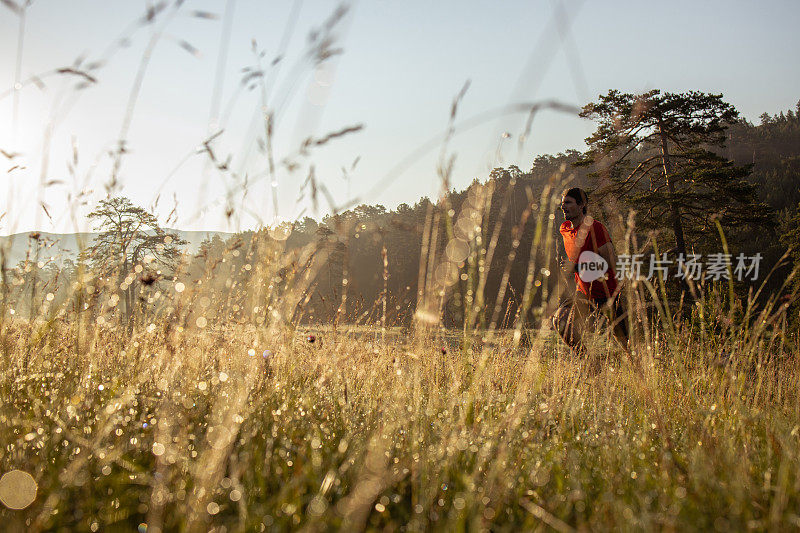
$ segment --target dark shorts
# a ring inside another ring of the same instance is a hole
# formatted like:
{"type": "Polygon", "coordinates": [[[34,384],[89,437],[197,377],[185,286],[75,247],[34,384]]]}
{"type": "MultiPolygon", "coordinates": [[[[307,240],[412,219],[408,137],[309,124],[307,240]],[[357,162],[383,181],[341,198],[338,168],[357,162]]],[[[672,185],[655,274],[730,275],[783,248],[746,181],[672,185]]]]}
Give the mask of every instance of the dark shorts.
{"type": "MultiPolygon", "coordinates": [[[[593,298],[588,298],[582,294],[575,296],[583,299],[588,302],[591,314],[598,313],[603,313],[612,325],[621,329],[627,337],[629,331],[627,320],[627,313],[622,299],[619,294],[613,297],[613,304],[609,305],[610,298],[605,297],[593,298]]],[[[564,300],[559,307],[568,309],[574,305],[575,301],[575,297],[564,300]]]]}

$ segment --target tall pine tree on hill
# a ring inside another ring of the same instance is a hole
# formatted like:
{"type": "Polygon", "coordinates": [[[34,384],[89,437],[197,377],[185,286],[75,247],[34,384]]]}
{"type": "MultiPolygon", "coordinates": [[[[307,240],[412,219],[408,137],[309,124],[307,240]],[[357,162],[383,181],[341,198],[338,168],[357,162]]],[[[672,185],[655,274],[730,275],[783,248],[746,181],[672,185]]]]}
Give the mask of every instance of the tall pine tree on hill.
{"type": "Polygon", "coordinates": [[[714,220],[718,219],[725,230],[755,225],[770,226],[773,219],[772,210],[766,205],[757,201],[754,188],[746,179],[750,171],[749,166],[737,166],[717,153],[724,146],[726,128],[738,120],[738,112],[720,96],[700,92],[672,93],[656,90],[637,95],[611,90],[583,108],[581,116],[595,121],[599,124],[593,135],[586,139],[589,149],[580,164],[594,165],[593,175],[599,184],[596,194],[601,198],[611,195],[637,211],[638,227],[647,230],[667,230],[672,237],[675,252],[685,254],[688,246],[701,244],[704,238],[713,238],[716,234],[714,220]]]}

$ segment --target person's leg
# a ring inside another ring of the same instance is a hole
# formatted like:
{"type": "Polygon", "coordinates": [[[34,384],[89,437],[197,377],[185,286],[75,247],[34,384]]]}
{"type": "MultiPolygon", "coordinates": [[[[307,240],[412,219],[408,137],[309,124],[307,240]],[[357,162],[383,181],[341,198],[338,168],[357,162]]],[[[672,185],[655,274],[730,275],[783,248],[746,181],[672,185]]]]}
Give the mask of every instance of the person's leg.
{"type": "Polygon", "coordinates": [[[613,336],[626,352],[630,353],[629,342],[629,328],[628,313],[621,294],[617,294],[613,302],[609,307],[609,317],[612,328],[613,336]]]}
{"type": "Polygon", "coordinates": [[[573,338],[571,330],[573,301],[570,297],[560,304],[551,318],[552,322],[552,328],[557,332],[559,336],[567,345],[571,345],[573,341],[573,338]]]}
{"type": "Polygon", "coordinates": [[[589,303],[587,298],[581,293],[577,293],[575,298],[565,301],[557,310],[553,317],[553,325],[561,338],[569,346],[577,353],[581,355],[585,354],[585,348],[582,341],[584,332],[589,314],[589,303]]]}

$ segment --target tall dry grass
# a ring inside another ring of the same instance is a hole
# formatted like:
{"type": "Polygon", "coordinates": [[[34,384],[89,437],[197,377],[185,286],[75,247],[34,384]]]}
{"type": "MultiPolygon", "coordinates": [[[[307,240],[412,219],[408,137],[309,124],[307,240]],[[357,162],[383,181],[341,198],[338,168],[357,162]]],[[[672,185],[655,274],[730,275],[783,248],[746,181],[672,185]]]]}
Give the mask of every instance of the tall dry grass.
{"type": "MultiPolygon", "coordinates": [[[[0,466],[30,472],[38,487],[37,497],[26,509],[0,511],[9,528],[20,530],[81,530],[214,531],[362,529],[446,530],[597,529],[786,529],[798,526],[800,403],[796,340],[787,328],[786,299],[739,300],[722,286],[697,287],[698,301],[679,313],[649,282],[627,284],[627,300],[633,328],[630,356],[610,341],[603,328],[589,338],[589,354],[600,366],[571,354],[546,325],[530,331],[518,315],[515,328],[445,330],[438,320],[443,300],[452,288],[438,272],[451,260],[429,240],[420,275],[426,281],[412,328],[336,324],[308,329],[287,318],[313,287],[314,272],[325,264],[327,244],[287,254],[267,236],[245,251],[257,275],[240,288],[255,306],[249,323],[236,323],[202,311],[222,295],[210,282],[216,275],[213,267],[189,285],[162,287],[159,309],[130,331],[108,300],[117,289],[89,273],[74,287],[76,299],[91,285],[99,307],[74,314],[43,303],[35,320],[3,317],[0,333],[3,361],[0,377],[0,466]],[[287,262],[311,265],[286,275],[287,262]]],[[[478,277],[492,239],[480,245],[481,231],[473,235],[464,271],[478,277]]],[[[552,219],[541,209],[535,231],[543,236],[539,246],[551,250],[552,219]]],[[[530,260],[540,282],[548,276],[535,247],[530,260]]],[[[530,313],[545,317],[558,290],[530,313]]],[[[531,292],[548,287],[532,283],[531,292]]]]}
{"type": "MultiPolygon", "coordinates": [[[[163,323],[123,340],[113,328],[91,326],[80,339],[71,324],[14,323],[4,325],[0,420],[0,465],[30,472],[39,486],[36,501],[23,511],[1,510],[0,514],[10,530],[80,530],[215,531],[359,529],[457,530],[586,529],[788,529],[798,527],[798,438],[800,434],[797,357],[777,357],[767,333],[753,345],[731,344],[720,363],[718,340],[685,330],[670,339],[659,333],[642,351],[638,364],[610,357],[599,375],[591,375],[549,335],[541,335],[530,353],[514,349],[512,335],[496,336],[492,343],[466,351],[443,346],[435,336],[413,337],[393,331],[381,342],[378,329],[349,332],[316,331],[313,344],[303,334],[221,324],[180,330],[163,323]]],[[[598,338],[594,349],[602,351],[606,341],[598,338]]]]}
{"type": "MultiPolygon", "coordinates": [[[[288,257],[277,241],[250,250],[256,275],[251,285],[240,287],[255,310],[247,323],[232,323],[223,315],[205,316],[203,301],[227,297],[195,283],[178,292],[173,281],[149,290],[156,307],[130,330],[109,302],[117,287],[80,268],[68,300],[59,305],[39,302],[37,315],[29,320],[11,314],[5,291],[0,308],[0,471],[27,471],[35,481],[36,495],[23,510],[0,508],[0,523],[6,531],[130,531],[401,530],[735,529],[782,530],[800,527],[799,469],[800,405],[797,342],[787,329],[786,304],[773,298],[738,300],[721,286],[699,292],[697,303],[677,311],[661,286],[629,284],[626,301],[635,326],[630,358],[602,334],[592,337],[588,353],[601,361],[599,374],[592,373],[546,327],[531,331],[524,317],[546,318],[559,296],[545,279],[553,272],[555,180],[525,210],[536,236],[530,257],[509,256],[500,262],[527,261],[528,273],[521,312],[510,331],[496,331],[503,294],[496,301],[483,294],[499,229],[487,226],[493,186],[477,187],[469,201],[474,228],[458,235],[458,214],[448,212],[447,197],[429,212],[424,235],[416,318],[411,329],[392,328],[384,319],[370,326],[351,327],[342,321],[308,332],[293,321],[330,249],[310,246],[288,257]],[[468,309],[463,330],[450,332],[440,325],[443,302],[453,292],[452,269],[462,269],[475,291],[463,297],[468,309]],[[447,244],[457,239],[467,247],[463,262],[447,256],[447,244]],[[292,261],[309,267],[272,282],[292,261]],[[492,310],[490,323],[482,325],[474,308],[492,310]]],[[[125,114],[108,190],[117,190],[126,131],[152,48],[147,47],[125,114]]],[[[25,496],[32,486],[8,478],[0,481],[1,497],[25,496]]],[[[273,177],[273,113],[266,113],[263,126],[271,168],[262,177],[273,177]]],[[[450,189],[452,164],[444,142],[439,170],[444,192],[450,189]]],[[[268,106],[269,73],[259,69],[254,77],[268,106]]],[[[316,45],[318,62],[333,52],[325,33],[316,45]]],[[[458,130],[455,115],[462,93],[454,102],[446,140],[458,130]]],[[[329,242],[345,241],[353,228],[343,224],[329,242]]],[[[542,103],[507,109],[535,113],[542,103]]],[[[345,309],[348,284],[343,281],[340,308],[345,309]]],[[[210,137],[205,146],[213,164],[217,164],[210,137]]]]}

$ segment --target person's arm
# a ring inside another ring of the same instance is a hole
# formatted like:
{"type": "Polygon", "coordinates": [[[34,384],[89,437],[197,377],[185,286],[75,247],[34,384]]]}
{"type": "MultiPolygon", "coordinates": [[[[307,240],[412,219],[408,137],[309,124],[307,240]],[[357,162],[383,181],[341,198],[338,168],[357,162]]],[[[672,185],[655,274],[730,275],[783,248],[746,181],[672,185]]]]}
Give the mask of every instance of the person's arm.
{"type": "Polygon", "coordinates": [[[564,234],[564,224],[559,228],[559,232],[562,239],[562,248],[564,251],[563,257],[557,243],[556,246],[556,251],[558,258],[558,265],[560,272],[560,279],[564,282],[567,287],[570,287],[570,283],[574,283],[574,275],[576,271],[576,264],[569,259],[569,254],[566,248],[566,238],[564,234]]]}
{"type": "Polygon", "coordinates": [[[614,248],[613,243],[609,241],[598,248],[598,253],[608,264],[611,270],[612,270],[616,273],[616,269],[617,257],[614,248]]]}
{"type": "Polygon", "coordinates": [[[561,258],[560,264],[560,268],[563,273],[568,276],[572,276],[576,271],[576,264],[571,261],[567,258],[561,258]]]}
{"type": "Polygon", "coordinates": [[[593,231],[594,244],[598,253],[608,264],[611,270],[613,270],[616,274],[616,265],[617,257],[608,231],[603,225],[598,223],[597,226],[597,231],[593,231]]]}
{"type": "MultiPolygon", "coordinates": [[[[601,225],[600,230],[596,236],[597,253],[609,264],[608,273],[613,272],[615,278],[616,276],[616,270],[617,258],[613,243],[610,238],[610,235],[605,227],[601,225]]],[[[610,292],[606,282],[601,279],[601,283],[608,298],[613,296],[610,292]]]]}

